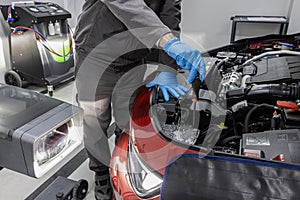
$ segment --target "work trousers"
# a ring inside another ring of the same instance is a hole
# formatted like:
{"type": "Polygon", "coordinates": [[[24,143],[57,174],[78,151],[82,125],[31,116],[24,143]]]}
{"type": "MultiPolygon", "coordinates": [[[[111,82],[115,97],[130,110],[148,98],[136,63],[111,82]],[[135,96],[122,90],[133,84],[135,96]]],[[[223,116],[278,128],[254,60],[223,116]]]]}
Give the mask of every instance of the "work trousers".
{"type": "Polygon", "coordinates": [[[97,59],[92,55],[86,56],[78,52],[76,59],[77,64],[82,66],[76,74],[76,84],[78,92],[79,102],[84,111],[84,121],[83,125],[84,137],[84,144],[88,154],[90,161],[89,165],[90,169],[96,172],[106,171],[109,166],[111,157],[107,130],[113,119],[120,129],[129,129],[130,111],[130,106],[132,103],[134,95],[143,84],[146,67],[141,60],[132,64],[131,62],[129,66],[124,65],[124,67],[120,66],[116,67],[112,65],[108,67],[102,67],[107,65],[102,65],[105,61],[97,59]]]}

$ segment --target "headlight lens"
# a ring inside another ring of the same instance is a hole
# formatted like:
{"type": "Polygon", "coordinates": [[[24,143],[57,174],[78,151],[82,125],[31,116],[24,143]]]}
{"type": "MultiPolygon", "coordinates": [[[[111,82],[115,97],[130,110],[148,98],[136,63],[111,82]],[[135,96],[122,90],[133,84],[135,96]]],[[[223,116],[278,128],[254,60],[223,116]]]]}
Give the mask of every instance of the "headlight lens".
{"type": "Polygon", "coordinates": [[[70,141],[69,137],[69,129],[71,125],[71,122],[68,122],[51,131],[51,132],[47,134],[39,140],[37,145],[36,154],[37,164],[41,165],[48,161],[55,156],[60,153],[63,149],[67,147],[70,141]]]}
{"type": "Polygon", "coordinates": [[[190,145],[194,145],[196,142],[200,133],[200,132],[197,128],[196,123],[199,117],[197,112],[195,108],[196,104],[191,104],[190,100],[179,99],[171,98],[168,102],[164,102],[164,100],[156,100],[156,94],[155,89],[152,92],[152,98],[155,98],[151,104],[154,104],[150,108],[150,114],[153,125],[157,132],[162,134],[171,140],[173,140],[185,144],[190,145]]]}
{"type": "Polygon", "coordinates": [[[140,198],[150,198],[160,194],[160,191],[161,185],[163,181],[162,175],[159,174],[159,173],[152,169],[141,159],[133,145],[131,140],[129,141],[128,162],[129,178],[134,191],[140,198]]]}
{"type": "Polygon", "coordinates": [[[172,124],[161,124],[162,129],[162,133],[169,137],[170,139],[175,140],[181,142],[185,144],[192,145],[196,143],[198,137],[200,132],[199,130],[194,128],[190,125],[178,124],[180,125],[172,124]]]}

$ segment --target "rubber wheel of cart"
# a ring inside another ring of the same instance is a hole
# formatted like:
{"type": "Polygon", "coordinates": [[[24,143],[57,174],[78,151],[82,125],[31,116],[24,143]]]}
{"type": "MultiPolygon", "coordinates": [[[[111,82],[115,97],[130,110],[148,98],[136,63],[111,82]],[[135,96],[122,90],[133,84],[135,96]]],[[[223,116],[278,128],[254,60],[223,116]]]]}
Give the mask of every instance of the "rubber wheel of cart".
{"type": "Polygon", "coordinates": [[[19,74],[16,72],[12,70],[5,72],[4,76],[5,82],[6,84],[19,87],[22,87],[23,83],[22,85],[22,80],[19,74]]]}
{"type": "Polygon", "coordinates": [[[85,198],[87,194],[88,188],[88,182],[86,180],[80,179],[82,180],[79,180],[73,188],[73,195],[72,195],[74,200],[81,200],[85,198]]]}

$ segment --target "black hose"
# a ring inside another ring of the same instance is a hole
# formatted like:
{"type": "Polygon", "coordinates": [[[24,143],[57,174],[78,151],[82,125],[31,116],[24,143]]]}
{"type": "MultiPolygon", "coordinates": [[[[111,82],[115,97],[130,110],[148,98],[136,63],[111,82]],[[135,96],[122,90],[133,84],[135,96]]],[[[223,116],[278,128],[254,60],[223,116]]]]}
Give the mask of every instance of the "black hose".
{"type": "Polygon", "coordinates": [[[268,104],[261,104],[259,105],[255,105],[247,114],[244,121],[244,132],[247,133],[249,132],[249,122],[251,117],[253,113],[254,112],[258,109],[262,107],[266,107],[274,109],[280,109],[272,105],[268,104]]]}
{"type": "Polygon", "coordinates": [[[245,88],[241,88],[229,91],[226,94],[227,100],[227,104],[228,106],[233,105],[237,102],[244,100],[262,100],[267,101],[276,99],[277,100],[289,100],[294,101],[300,98],[300,88],[298,85],[290,84],[292,85],[282,84],[263,84],[261,85],[253,85],[249,87],[245,88]]]}
{"type": "Polygon", "coordinates": [[[243,138],[240,136],[230,136],[232,137],[228,137],[222,140],[221,145],[222,146],[224,146],[229,143],[229,142],[239,140],[243,138]]]}

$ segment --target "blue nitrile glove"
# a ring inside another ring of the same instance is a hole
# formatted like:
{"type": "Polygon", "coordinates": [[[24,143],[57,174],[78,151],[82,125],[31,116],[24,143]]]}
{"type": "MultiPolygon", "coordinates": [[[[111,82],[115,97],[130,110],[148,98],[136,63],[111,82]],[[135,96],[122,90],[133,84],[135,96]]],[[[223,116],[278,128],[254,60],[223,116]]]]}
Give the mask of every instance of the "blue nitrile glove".
{"type": "Polygon", "coordinates": [[[174,38],[168,41],[163,48],[164,51],[171,57],[176,60],[177,64],[182,68],[186,70],[189,70],[188,82],[191,83],[194,81],[198,73],[199,73],[199,77],[201,81],[203,81],[205,77],[206,73],[206,69],[205,64],[199,51],[181,42],[178,38],[174,37],[174,38]]]}
{"type": "Polygon", "coordinates": [[[152,81],[147,84],[146,83],[146,87],[152,87],[156,85],[158,85],[159,86],[165,100],[165,101],[169,101],[169,93],[173,96],[177,98],[181,97],[180,96],[185,94],[188,90],[184,87],[178,84],[177,81],[176,74],[171,72],[160,72],[153,81],[152,81]]]}

